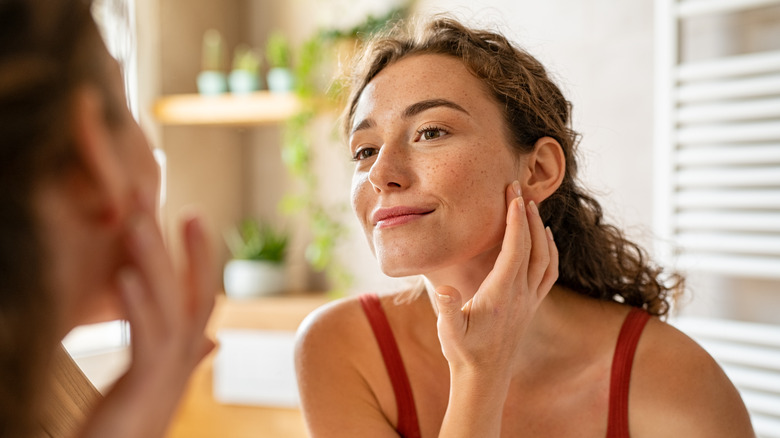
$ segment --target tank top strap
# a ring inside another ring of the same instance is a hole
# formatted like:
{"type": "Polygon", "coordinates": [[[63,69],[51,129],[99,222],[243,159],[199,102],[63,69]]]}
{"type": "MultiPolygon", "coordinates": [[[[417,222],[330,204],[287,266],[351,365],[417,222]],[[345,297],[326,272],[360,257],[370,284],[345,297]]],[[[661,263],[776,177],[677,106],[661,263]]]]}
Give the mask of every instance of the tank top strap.
{"type": "Polygon", "coordinates": [[[629,438],[628,409],[628,400],[631,372],[637,344],[650,315],[642,309],[632,307],[622,325],[615,350],[612,363],[610,385],[607,438],[629,438]]]}
{"type": "Polygon", "coordinates": [[[403,438],[419,438],[421,434],[411,387],[398,346],[386,315],[377,294],[363,294],[358,297],[369,322],[380,349],[394,392],[398,414],[398,422],[396,429],[403,438]]]}

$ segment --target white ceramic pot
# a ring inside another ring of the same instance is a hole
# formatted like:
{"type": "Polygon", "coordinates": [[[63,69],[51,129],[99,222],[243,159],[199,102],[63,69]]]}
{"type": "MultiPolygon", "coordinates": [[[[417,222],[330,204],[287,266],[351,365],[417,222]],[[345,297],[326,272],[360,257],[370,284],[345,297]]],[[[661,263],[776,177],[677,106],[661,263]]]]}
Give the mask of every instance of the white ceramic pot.
{"type": "Polygon", "coordinates": [[[284,93],[291,92],[294,87],[294,77],[292,72],[290,69],[277,67],[269,70],[267,76],[267,83],[269,91],[276,93],[284,93]]]}
{"type": "Polygon", "coordinates": [[[197,86],[198,90],[201,95],[218,95],[227,92],[227,81],[226,76],[224,73],[217,71],[203,71],[198,74],[197,81],[197,86]]]}
{"type": "Polygon", "coordinates": [[[233,259],[228,262],[224,269],[224,285],[226,294],[229,298],[244,299],[279,293],[285,290],[285,280],[284,265],[263,261],[243,260],[233,259]]]}
{"type": "Polygon", "coordinates": [[[228,85],[232,94],[249,94],[260,89],[260,80],[259,76],[248,71],[244,70],[232,70],[228,77],[228,85]]]}

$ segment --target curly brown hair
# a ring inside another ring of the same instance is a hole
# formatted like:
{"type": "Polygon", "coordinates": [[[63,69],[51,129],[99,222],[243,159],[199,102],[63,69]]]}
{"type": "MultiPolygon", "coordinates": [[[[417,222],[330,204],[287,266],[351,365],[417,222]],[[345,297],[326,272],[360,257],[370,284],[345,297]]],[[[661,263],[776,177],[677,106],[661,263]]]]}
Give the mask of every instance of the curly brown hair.
{"type": "Polygon", "coordinates": [[[641,308],[656,316],[664,316],[669,312],[672,300],[684,289],[684,279],[677,273],[666,274],[662,268],[652,263],[644,249],[626,238],[619,228],[604,222],[602,206],[578,183],[576,154],[580,135],[571,128],[571,105],[540,62],[530,54],[497,32],[469,28],[449,16],[438,16],[424,24],[402,23],[368,40],[352,71],[351,90],[344,119],[344,132],[349,133],[358,100],[365,86],[383,69],[406,57],[422,54],[437,54],[454,57],[462,61],[469,71],[483,82],[503,111],[510,141],[520,155],[531,152],[537,140],[546,136],[556,139],[562,147],[566,161],[565,177],[556,192],[539,205],[541,216],[556,237],[560,263],[558,284],[584,295],[603,300],[610,300],[641,308]]]}

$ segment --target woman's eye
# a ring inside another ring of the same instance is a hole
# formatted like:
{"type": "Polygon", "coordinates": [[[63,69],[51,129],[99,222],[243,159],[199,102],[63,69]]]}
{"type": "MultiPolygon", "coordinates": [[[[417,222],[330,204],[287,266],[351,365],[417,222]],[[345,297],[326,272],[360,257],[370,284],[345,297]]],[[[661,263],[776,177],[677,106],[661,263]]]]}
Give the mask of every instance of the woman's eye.
{"type": "Polygon", "coordinates": [[[362,148],[358,150],[357,150],[353,156],[353,161],[360,161],[369,158],[374,155],[376,154],[376,150],[372,148],[362,148]]]}
{"type": "Polygon", "coordinates": [[[445,135],[447,131],[443,129],[435,127],[428,127],[418,131],[421,140],[434,140],[440,138],[445,135]]]}

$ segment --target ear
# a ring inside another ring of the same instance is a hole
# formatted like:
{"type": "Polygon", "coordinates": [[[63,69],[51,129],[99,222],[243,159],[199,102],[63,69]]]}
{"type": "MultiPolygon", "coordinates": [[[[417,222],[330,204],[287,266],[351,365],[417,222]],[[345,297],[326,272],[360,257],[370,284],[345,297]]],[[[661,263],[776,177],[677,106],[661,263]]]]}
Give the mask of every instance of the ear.
{"type": "Polygon", "coordinates": [[[122,214],[123,200],[123,173],[117,156],[112,147],[112,137],[105,118],[104,100],[94,86],[85,85],[78,88],[73,94],[71,116],[71,132],[73,144],[79,165],[79,189],[81,198],[90,215],[104,223],[115,223],[122,214]]]}
{"type": "Polygon", "coordinates": [[[535,143],[533,151],[526,156],[526,172],[523,182],[521,180],[523,196],[527,201],[533,201],[538,204],[556,191],[561,184],[565,174],[566,165],[563,150],[558,141],[550,137],[542,137],[535,143]]]}

